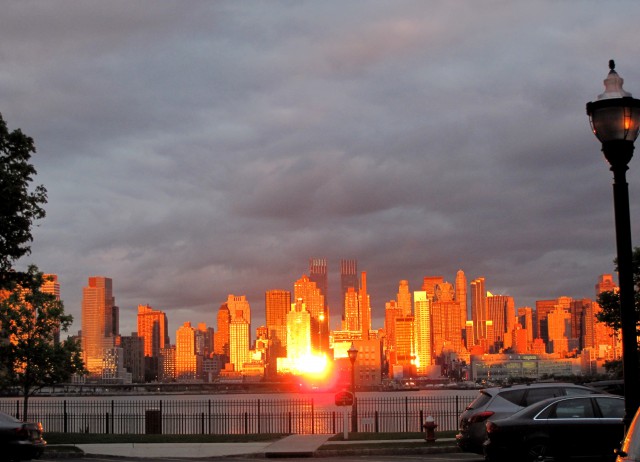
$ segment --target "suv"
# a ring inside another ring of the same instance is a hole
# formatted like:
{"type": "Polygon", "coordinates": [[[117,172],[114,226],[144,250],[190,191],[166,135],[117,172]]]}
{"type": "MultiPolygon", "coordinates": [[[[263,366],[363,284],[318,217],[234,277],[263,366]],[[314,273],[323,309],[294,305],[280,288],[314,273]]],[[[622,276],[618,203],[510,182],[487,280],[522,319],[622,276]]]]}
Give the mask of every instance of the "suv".
{"type": "Polygon", "coordinates": [[[488,388],[481,390],[479,395],[466,409],[460,416],[459,432],[456,436],[457,445],[462,451],[483,454],[483,444],[486,438],[486,421],[507,417],[530,405],[551,397],[578,395],[602,393],[595,389],[584,386],[567,383],[537,383],[533,384],[488,388]]]}

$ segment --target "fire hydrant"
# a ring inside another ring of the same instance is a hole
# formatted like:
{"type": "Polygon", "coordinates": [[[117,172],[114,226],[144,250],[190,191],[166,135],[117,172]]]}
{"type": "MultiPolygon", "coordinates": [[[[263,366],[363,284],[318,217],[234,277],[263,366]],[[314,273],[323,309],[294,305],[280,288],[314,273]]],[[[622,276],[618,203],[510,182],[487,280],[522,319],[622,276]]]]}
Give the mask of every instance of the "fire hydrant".
{"type": "Polygon", "coordinates": [[[423,425],[425,432],[425,439],[427,443],[431,443],[436,441],[435,430],[438,426],[435,422],[432,415],[427,416],[423,425]]]}

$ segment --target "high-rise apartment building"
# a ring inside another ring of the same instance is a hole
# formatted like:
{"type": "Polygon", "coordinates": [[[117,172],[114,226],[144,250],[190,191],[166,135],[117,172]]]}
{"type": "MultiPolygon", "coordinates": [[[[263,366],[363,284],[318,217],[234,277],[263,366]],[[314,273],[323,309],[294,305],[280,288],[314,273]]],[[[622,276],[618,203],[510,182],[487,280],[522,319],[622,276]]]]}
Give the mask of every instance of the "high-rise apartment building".
{"type": "Polygon", "coordinates": [[[144,360],[144,339],[138,336],[135,331],[131,336],[123,336],[119,337],[119,345],[122,349],[123,357],[123,366],[131,375],[132,381],[135,383],[139,383],[144,382],[145,375],[144,360]]]}
{"type": "Polygon", "coordinates": [[[270,290],[265,292],[265,309],[267,334],[271,344],[272,354],[275,357],[286,357],[287,333],[287,315],[290,310],[291,304],[291,292],[284,290],[270,290]]]}
{"type": "Polygon", "coordinates": [[[176,379],[179,381],[192,381],[199,378],[198,359],[196,352],[196,340],[195,331],[190,322],[185,322],[176,332],[175,369],[176,379]]]}
{"type": "Polygon", "coordinates": [[[138,305],[137,324],[138,332],[138,336],[143,339],[144,345],[144,356],[158,358],[161,350],[170,344],[168,332],[168,322],[166,314],[163,311],[155,310],[149,305],[138,305]]]}
{"type": "Polygon", "coordinates": [[[357,260],[353,259],[349,260],[344,258],[340,263],[340,269],[341,299],[343,316],[346,311],[345,302],[345,295],[347,292],[349,287],[353,288],[357,293],[359,289],[359,285],[357,265],[357,260]]]}
{"type": "MultiPolygon", "coordinates": [[[[471,311],[474,330],[474,336],[476,343],[479,343],[481,339],[486,339],[487,337],[486,331],[487,311],[487,307],[485,283],[485,279],[481,277],[473,280],[470,285],[471,291],[471,311]]],[[[470,348],[468,344],[466,348],[470,348]]]]}
{"type": "Polygon", "coordinates": [[[533,341],[533,332],[534,328],[533,319],[533,309],[530,307],[519,307],[517,310],[518,321],[521,325],[522,329],[526,332],[527,340],[527,345],[530,345],[533,341]]]}
{"type": "Polygon", "coordinates": [[[229,358],[229,334],[231,319],[231,314],[229,309],[227,303],[223,303],[219,308],[217,316],[217,333],[214,338],[214,354],[220,355],[229,358]]]}
{"type": "Polygon", "coordinates": [[[345,293],[344,308],[343,330],[354,332],[361,332],[362,326],[360,315],[359,300],[359,294],[354,287],[349,287],[345,293]]]}
{"type": "Polygon", "coordinates": [[[511,335],[506,336],[505,334],[511,333],[514,327],[516,318],[515,311],[515,303],[513,297],[504,295],[500,295],[488,294],[486,299],[487,309],[487,315],[488,319],[492,320],[494,328],[495,338],[492,345],[489,344],[490,352],[497,353],[502,349],[511,347],[511,335]]]}
{"type": "Polygon", "coordinates": [[[428,372],[429,368],[432,364],[431,309],[431,301],[426,291],[415,291],[413,296],[414,304],[414,330],[416,363],[416,367],[418,375],[424,375],[428,372]]]}
{"type": "Polygon", "coordinates": [[[241,317],[237,317],[231,321],[229,328],[229,354],[230,362],[233,366],[235,371],[242,372],[246,364],[250,363],[251,359],[250,348],[250,329],[249,324],[245,318],[241,317]]]}
{"type": "MultiPolygon", "coordinates": [[[[54,296],[56,300],[60,300],[60,285],[56,274],[44,274],[44,281],[41,288],[41,292],[44,293],[49,294],[54,296]]],[[[54,332],[53,337],[54,344],[58,344],[60,340],[60,328],[56,327],[54,332]]]]}
{"type": "Polygon", "coordinates": [[[83,360],[86,368],[90,375],[101,376],[105,351],[114,348],[115,340],[113,329],[113,309],[115,302],[112,291],[112,279],[100,276],[94,276],[88,278],[88,285],[83,288],[82,309],[82,335],[81,340],[83,360]]]}
{"type": "MultiPolygon", "coordinates": [[[[456,291],[450,282],[440,282],[434,288],[434,295],[431,302],[432,350],[434,355],[438,355],[450,353],[455,353],[458,355],[464,353],[463,333],[465,325],[462,321],[467,316],[461,313],[464,309],[464,304],[455,299],[456,291]]],[[[432,357],[432,362],[436,359],[432,357]]]]}
{"type": "Polygon", "coordinates": [[[571,315],[569,311],[558,305],[547,315],[547,325],[549,341],[548,342],[547,349],[549,353],[567,353],[569,350],[569,337],[571,333],[571,315]]]}

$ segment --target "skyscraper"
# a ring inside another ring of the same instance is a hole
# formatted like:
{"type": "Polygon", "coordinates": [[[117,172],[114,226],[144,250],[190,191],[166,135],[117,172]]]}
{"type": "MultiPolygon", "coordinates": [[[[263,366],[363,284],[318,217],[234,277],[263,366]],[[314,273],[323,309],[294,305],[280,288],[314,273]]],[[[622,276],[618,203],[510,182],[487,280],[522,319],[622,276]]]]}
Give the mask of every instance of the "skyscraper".
{"type": "Polygon", "coordinates": [[[287,316],[287,359],[294,363],[298,360],[307,358],[312,354],[311,341],[312,337],[311,326],[311,316],[302,300],[297,298],[295,303],[291,304],[291,308],[287,316]]]}
{"type": "Polygon", "coordinates": [[[226,303],[230,313],[231,320],[238,318],[242,318],[246,320],[249,325],[251,324],[251,313],[249,301],[247,300],[245,295],[237,296],[230,294],[228,298],[226,303]]]}
{"type": "Polygon", "coordinates": [[[355,288],[349,287],[344,296],[344,312],[343,329],[352,332],[361,332],[362,328],[362,325],[360,317],[359,300],[359,295],[355,288]]]}
{"type": "Polygon", "coordinates": [[[245,364],[250,362],[250,332],[249,324],[245,318],[239,316],[231,321],[229,328],[229,353],[230,363],[233,364],[235,371],[243,371],[245,364]]]}
{"type": "Polygon", "coordinates": [[[291,292],[284,290],[268,290],[265,294],[266,328],[267,326],[268,337],[271,342],[272,353],[277,357],[286,357],[287,332],[287,315],[290,310],[291,304],[291,292]]]}
{"type": "Polygon", "coordinates": [[[221,355],[228,359],[229,357],[229,335],[231,318],[231,314],[227,303],[223,303],[219,308],[217,316],[217,333],[214,337],[214,354],[221,355]]]}
{"type": "Polygon", "coordinates": [[[166,314],[163,311],[155,310],[149,305],[138,305],[137,325],[138,331],[138,336],[142,338],[144,342],[144,356],[158,358],[161,350],[170,344],[168,332],[168,322],[166,314]]]}
{"type": "Polygon", "coordinates": [[[340,263],[341,299],[342,309],[343,315],[345,312],[345,295],[349,287],[352,287],[356,292],[359,290],[359,286],[357,264],[357,260],[354,259],[350,260],[343,259],[340,263]]]}
{"type": "Polygon", "coordinates": [[[113,308],[115,301],[112,292],[112,279],[98,276],[88,278],[88,285],[83,288],[82,309],[82,332],[81,343],[84,363],[90,375],[101,375],[105,350],[113,348],[115,344],[115,337],[113,333],[113,308]]]}
{"type": "Polygon", "coordinates": [[[461,319],[460,321],[461,329],[464,330],[468,319],[468,311],[467,288],[467,280],[465,274],[463,270],[459,270],[456,274],[455,287],[455,300],[459,303],[460,309],[461,319]]]}
{"type": "Polygon", "coordinates": [[[489,294],[486,299],[487,307],[487,318],[493,321],[494,331],[495,336],[494,345],[490,345],[494,353],[499,352],[501,348],[509,348],[511,345],[509,335],[508,340],[508,344],[505,345],[505,334],[512,332],[515,322],[515,306],[513,297],[504,295],[497,295],[489,294]]]}
{"type": "MultiPolygon", "coordinates": [[[[486,331],[487,311],[486,298],[485,279],[481,277],[476,279],[471,282],[471,304],[472,318],[474,330],[474,336],[476,344],[480,342],[481,339],[487,339],[486,331]]],[[[468,344],[466,348],[470,348],[468,344]]]]}
{"type": "Polygon", "coordinates": [[[397,307],[401,310],[402,316],[408,316],[412,315],[413,304],[412,301],[412,296],[409,288],[409,284],[407,280],[400,280],[399,285],[397,296],[397,307]]]}
{"type": "Polygon", "coordinates": [[[367,291],[367,273],[363,271],[361,274],[361,284],[359,296],[359,305],[361,324],[362,340],[369,340],[369,333],[371,329],[371,314],[370,297],[367,291]]]}
{"type": "Polygon", "coordinates": [[[326,258],[311,258],[309,262],[309,279],[313,282],[315,282],[316,286],[320,291],[324,298],[325,302],[325,309],[328,302],[328,275],[327,262],[326,258]]]}
{"type": "Polygon", "coordinates": [[[416,365],[418,374],[423,375],[427,373],[432,363],[431,310],[431,302],[426,291],[414,291],[414,319],[416,365]]]}
{"type": "Polygon", "coordinates": [[[304,275],[294,283],[294,301],[302,300],[311,318],[311,330],[312,348],[317,352],[328,352],[329,343],[328,338],[328,320],[325,311],[325,301],[320,289],[316,285],[308,276],[304,275]]]}
{"type": "Polygon", "coordinates": [[[176,332],[175,367],[176,380],[181,381],[190,381],[198,378],[198,360],[196,352],[196,340],[195,331],[190,322],[185,322],[176,332]]]}

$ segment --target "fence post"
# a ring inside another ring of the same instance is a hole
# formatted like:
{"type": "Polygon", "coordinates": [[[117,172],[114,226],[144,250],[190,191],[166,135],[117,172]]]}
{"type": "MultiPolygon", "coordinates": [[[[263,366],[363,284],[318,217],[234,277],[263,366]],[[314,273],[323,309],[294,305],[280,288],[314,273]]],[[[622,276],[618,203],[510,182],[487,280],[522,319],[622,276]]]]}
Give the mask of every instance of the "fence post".
{"type": "Polygon", "coordinates": [[[105,418],[106,416],[105,423],[106,430],[105,433],[108,434],[109,434],[109,412],[107,412],[105,418]]]}
{"type": "Polygon", "coordinates": [[[245,434],[248,434],[248,414],[246,411],[244,414],[244,426],[245,434]]]}
{"type": "Polygon", "coordinates": [[[68,423],[67,406],[67,402],[65,399],[63,402],[63,432],[66,433],[68,432],[68,423]]]}
{"type": "Polygon", "coordinates": [[[336,414],[334,410],[332,413],[332,433],[336,434],[336,414]]]}
{"type": "Polygon", "coordinates": [[[424,420],[423,419],[424,416],[423,411],[424,410],[420,409],[419,414],[419,424],[420,424],[419,428],[422,429],[423,427],[424,420]]]}
{"type": "Polygon", "coordinates": [[[212,432],[212,426],[211,405],[211,401],[209,398],[208,403],[208,416],[209,434],[213,433],[212,432]]]}
{"type": "Polygon", "coordinates": [[[257,433],[259,434],[261,433],[260,418],[261,413],[260,412],[260,399],[258,399],[257,402],[257,433]]]}
{"type": "Polygon", "coordinates": [[[312,397],[311,404],[311,433],[314,434],[315,434],[315,418],[314,405],[314,401],[312,397]]]}
{"type": "Polygon", "coordinates": [[[16,402],[16,419],[20,420],[20,402],[18,399],[16,402]]]}
{"type": "Polygon", "coordinates": [[[405,397],[405,432],[409,432],[409,420],[408,401],[408,397],[405,397]]]}
{"type": "Polygon", "coordinates": [[[114,433],[114,419],[115,411],[114,404],[114,400],[112,400],[111,403],[111,433],[114,433]]]}
{"type": "Polygon", "coordinates": [[[376,409],[374,412],[374,423],[375,433],[378,433],[379,431],[379,421],[378,416],[379,418],[378,412],[376,409]]]}
{"type": "Polygon", "coordinates": [[[292,434],[292,418],[291,411],[289,411],[288,414],[288,434],[292,434]]]}
{"type": "Polygon", "coordinates": [[[205,435],[205,415],[203,411],[201,414],[201,434],[205,435]]]}

